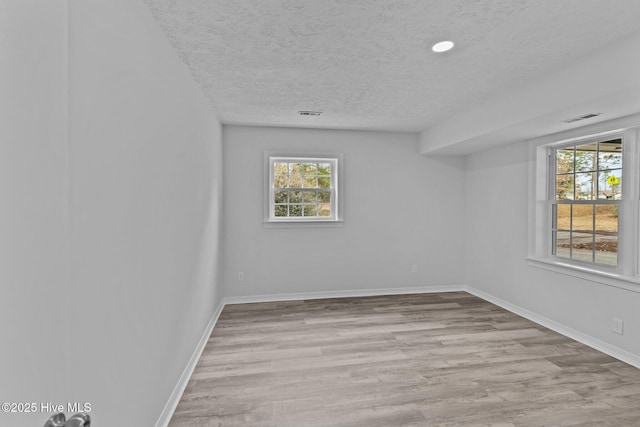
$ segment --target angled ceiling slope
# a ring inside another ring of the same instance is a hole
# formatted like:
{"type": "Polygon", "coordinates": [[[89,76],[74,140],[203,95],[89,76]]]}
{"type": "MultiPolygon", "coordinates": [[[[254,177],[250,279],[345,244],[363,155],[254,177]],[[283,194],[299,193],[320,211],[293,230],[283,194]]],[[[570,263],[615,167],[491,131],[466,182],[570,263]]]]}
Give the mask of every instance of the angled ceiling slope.
{"type": "Polygon", "coordinates": [[[640,33],[603,47],[520,88],[500,94],[464,109],[432,126],[420,134],[420,152],[424,154],[466,154],[520,140],[554,134],[623,117],[629,117],[640,113],[640,56],[634,53],[640,51],[640,33]],[[568,120],[586,115],[587,119],[574,121],[568,120]]]}
{"type": "Polygon", "coordinates": [[[506,93],[517,92],[619,40],[631,37],[637,31],[640,3],[636,0],[455,0],[324,0],[143,0],[218,112],[222,123],[231,124],[428,132],[423,136],[423,152],[442,148],[443,142],[431,139],[449,130],[443,124],[457,113],[470,114],[474,106],[500,108],[486,104],[506,93]],[[442,55],[431,52],[432,44],[445,39],[455,40],[456,48],[442,55]],[[321,116],[299,116],[299,110],[323,112],[321,116]]]}

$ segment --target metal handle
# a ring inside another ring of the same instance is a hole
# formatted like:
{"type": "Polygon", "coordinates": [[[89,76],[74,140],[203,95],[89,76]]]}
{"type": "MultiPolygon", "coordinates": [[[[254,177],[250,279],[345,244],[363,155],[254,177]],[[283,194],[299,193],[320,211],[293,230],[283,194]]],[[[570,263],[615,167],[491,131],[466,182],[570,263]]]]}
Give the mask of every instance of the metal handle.
{"type": "Polygon", "coordinates": [[[44,427],[90,427],[90,417],[88,414],[80,413],[73,415],[68,421],[63,413],[59,413],[54,415],[45,423],[44,427]]]}

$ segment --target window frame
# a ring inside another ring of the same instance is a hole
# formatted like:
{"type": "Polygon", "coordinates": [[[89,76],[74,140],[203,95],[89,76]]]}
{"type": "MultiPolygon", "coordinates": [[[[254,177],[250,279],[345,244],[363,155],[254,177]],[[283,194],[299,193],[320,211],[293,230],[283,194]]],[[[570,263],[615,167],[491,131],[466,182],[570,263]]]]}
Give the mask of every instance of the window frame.
{"type": "Polygon", "coordinates": [[[640,292],[640,278],[639,274],[640,256],[640,114],[537,138],[529,141],[529,242],[527,258],[529,265],[584,279],[640,292]],[[555,201],[555,160],[552,155],[555,150],[564,146],[582,145],[597,141],[601,142],[621,137],[623,150],[622,169],[622,198],[619,202],[618,241],[618,265],[615,267],[588,262],[583,262],[553,255],[552,246],[553,211],[552,207],[555,201]]]}
{"type": "Polygon", "coordinates": [[[282,152],[264,152],[264,207],[263,220],[265,227],[310,226],[341,226],[343,222],[343,154],[300,153],[282,152]],[[311,162],[323,162],[332,164],[330,196],[330,215],[326,217],[315,216],[311,217],[276,217],[274,209],[275,204],[274,169],[274,164],[280,162],[298,162],[302,163],[311,162]]]}

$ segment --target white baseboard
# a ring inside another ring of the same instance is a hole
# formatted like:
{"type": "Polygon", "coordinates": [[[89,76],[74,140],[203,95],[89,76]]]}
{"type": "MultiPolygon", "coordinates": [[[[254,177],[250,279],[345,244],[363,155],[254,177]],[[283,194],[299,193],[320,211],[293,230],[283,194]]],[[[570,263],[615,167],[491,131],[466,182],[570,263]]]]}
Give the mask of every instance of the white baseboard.
{"type": "Polygon", "coordinates": [[[530,311],[524,308],[501,299],[472,287],[466,286],[465,289],[467,292],[518,315],[539,324],[560,334],[568,337],[631,365],[640,369],[640,356],[634,354],[567,326],[530,311]]]}
{"type": "Polygon", "coordinates": [[[212,316],[191,357],[168,400],[154,427],[167,427],[176,408],[201,356],[203,351],[222,311],[225,305],[224,301],[221,301],[212,316]]]}
{"type": "Polygon", "coordinates": [[[446,286],[431,286],[375,289],[353,290],[298,293],[275,294],[251,296],[225,297],[222,303],[229,304],[239,304],[246,303],[269,302],[318,299],[333,298],[356,297],[411,294],[448,292],[465,291],[465,285],[448,285],[446,286]]]}

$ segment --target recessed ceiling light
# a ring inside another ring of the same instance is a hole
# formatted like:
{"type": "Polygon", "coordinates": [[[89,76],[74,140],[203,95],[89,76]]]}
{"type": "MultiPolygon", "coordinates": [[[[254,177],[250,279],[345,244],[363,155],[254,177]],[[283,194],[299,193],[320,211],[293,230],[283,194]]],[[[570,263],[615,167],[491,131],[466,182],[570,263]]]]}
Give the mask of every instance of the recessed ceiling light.
{"type": "Polygon", "coordinates": [[[454,42],[450,41],[441,41],[441,42],[434,44],[432,48],[433,51],[439,53],[445,52],[453,48],[454,46],[454,42]]]}

